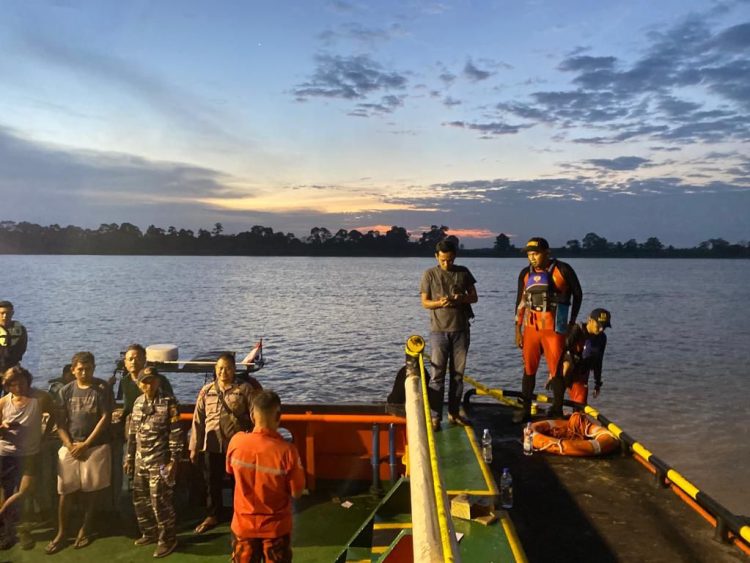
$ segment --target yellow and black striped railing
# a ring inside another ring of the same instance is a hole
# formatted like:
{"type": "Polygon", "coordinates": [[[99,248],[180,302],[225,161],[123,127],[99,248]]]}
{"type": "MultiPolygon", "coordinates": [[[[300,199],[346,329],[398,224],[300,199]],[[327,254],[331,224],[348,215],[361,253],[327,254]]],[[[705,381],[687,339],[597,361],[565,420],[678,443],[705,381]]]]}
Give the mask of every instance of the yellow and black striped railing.
{"type": "MultiPolygon", "coordinates": [[[[596,409],[590,406],[566,400],[564,404],[577,410],[581,410],[596,420],[621,440],[622,443],[633,456],[655,475],[657,482],[660,486],[669,487],[684,501],[703,516],[715,529],[716,539],[726,542],[732,542],[744,552],[750,556],[750,527],[746,518],[734,514],[709,495],[702,491],[666,462],[655,455],[641,443],[628,434],[596,409]]],[[[468,401],[473,394],[490,396],[505,404],[520,408],[521,392],[490,388],[469,377],[464,376],[464,381],[477,389],[467,392],[464,401],[468,401]]],[[[533,400],[542,403],[550,402],[550,398],[542,394],[536,394],[533,400]]]]}

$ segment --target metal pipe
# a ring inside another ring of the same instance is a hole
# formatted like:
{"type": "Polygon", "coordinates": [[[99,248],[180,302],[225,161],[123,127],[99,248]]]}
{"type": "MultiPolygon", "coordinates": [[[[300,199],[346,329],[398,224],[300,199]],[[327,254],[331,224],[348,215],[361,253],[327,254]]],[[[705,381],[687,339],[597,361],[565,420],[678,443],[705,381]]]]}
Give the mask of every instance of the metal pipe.
{"type": "Polygon", "coordinates": [[[396,462],[395,439],[395,424],[390,422],[389,426],[389,430],[388,434],[389,438],[389,461],[390,479],[391,483],[395,483],[396,479],[396,462]]]}
{"type": "Polygon", "coordinates": [[[379,454],[380,446],[379,425],[375,422],[372,426],[372,453],[371,457],[372,471],[372,480],[371,491],[377,493],[380,489],[380,479],[379,464],[380,452],[379,454]]]}

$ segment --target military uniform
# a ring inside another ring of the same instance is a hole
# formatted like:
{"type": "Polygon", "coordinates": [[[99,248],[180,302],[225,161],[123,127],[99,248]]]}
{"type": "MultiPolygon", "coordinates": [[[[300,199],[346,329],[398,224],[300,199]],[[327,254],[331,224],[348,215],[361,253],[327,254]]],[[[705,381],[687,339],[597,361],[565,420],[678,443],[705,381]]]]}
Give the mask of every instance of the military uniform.
{"type": "Polygon", "coordinates": [[[179,414],[176,398],[159,390],[154,400],[150,401],[145,395],[138,396],[134,404],[128,438],[127,462],[133,473],[133,502],[139,528],[144,538],[157,540],[160,546],[173,544],[176,540],[176,518],[173,501],[173,484],[166,483],[166,475],[162,475],[163,468],[171,462],[177,462],[183,447],[183,433],[179,423],[179,414]]]}
{"type": "Polygon", "coordinates": [[[9,327],[0,326],[0,373],[20,363],[27,348],[28,338],[26,329],[19,321],[12,321],[9,327]]]}

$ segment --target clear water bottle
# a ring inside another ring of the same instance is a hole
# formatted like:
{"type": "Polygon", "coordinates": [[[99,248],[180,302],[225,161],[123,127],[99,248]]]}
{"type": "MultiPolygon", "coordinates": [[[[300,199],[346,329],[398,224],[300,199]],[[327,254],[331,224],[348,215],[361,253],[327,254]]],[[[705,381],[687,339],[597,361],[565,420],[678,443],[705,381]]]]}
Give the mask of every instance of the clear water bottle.
{"type": "Polygon", "coordinates": [[[533,432],[531,427],[531,423],[526,423],[528,424],[524,427],[523,436],[523,449],[524,455],[528,456],[533,454],[533,432]]]}
{"type": "Polygon", "coordinates": [[[512,477],[509,468],[505,467],[500,480],[500,502],[503,509],[510,509],[513,505],[513,488],[512,477]]]}
{"type": "Polygon", "coordinates": [[[485,428],[483,434],[481,442],[482,448],[482,454],[484,461],[488,464],[492,463],[493,458],[492,445],[492,438],[489,429],[485,428]]]}

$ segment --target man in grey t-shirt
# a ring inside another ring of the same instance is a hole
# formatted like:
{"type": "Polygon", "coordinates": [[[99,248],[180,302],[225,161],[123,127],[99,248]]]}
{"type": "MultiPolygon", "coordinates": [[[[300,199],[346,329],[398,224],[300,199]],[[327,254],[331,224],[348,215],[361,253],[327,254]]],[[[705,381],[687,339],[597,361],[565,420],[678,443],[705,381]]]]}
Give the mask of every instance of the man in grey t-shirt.
{"type": "Polygon", "coordinates": [[[448,400],[448,418],[450,423],[466,425],[470,423],[459,411],[463,388],[463,379],[470,340],[470,327],[469,322],[473,315],[471,304],[476,303],[478,298],[475,286],[476,280],[468,269],[454,264],[456,256],[456,244],[450,239],[445,239],[436,245],[437,266],[429,269],[423,274],[420,289],[422,306],[430,311],[431,325],[431,352],[432,376],[430,380],[430,401],[433,429],[439,430],[442,417],[445,375],[450,360],[450,374],[448,400]]]}

